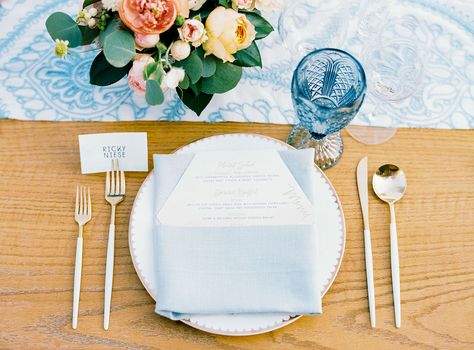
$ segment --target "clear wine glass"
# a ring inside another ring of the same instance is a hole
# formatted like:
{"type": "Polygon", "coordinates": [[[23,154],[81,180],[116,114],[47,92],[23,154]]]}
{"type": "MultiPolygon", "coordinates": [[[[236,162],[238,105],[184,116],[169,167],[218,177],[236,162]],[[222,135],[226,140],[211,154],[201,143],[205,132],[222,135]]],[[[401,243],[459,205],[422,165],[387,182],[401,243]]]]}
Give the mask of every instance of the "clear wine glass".
{"type": "MultiPolygon", "coordinates": [[[[359,113],[359,118],[371,124],[390,123],[392,113],[420,88],[423,76],[423,66],[425,51],[424,46],[420,44],[420,34],[418,30],[419,26],[415,16],[405,16],[398,18],[393,18],[384,23],[377,31],[377,36],[365,39],[361,59],[367,74],[368,87],[366,103],[359,113]]],[[[378,144],[386,142],[395,135],[397,129],[388,127],[358,126],[349,125],[347,129],[348,133],[357,140],[365,144],[378,144]]]]}

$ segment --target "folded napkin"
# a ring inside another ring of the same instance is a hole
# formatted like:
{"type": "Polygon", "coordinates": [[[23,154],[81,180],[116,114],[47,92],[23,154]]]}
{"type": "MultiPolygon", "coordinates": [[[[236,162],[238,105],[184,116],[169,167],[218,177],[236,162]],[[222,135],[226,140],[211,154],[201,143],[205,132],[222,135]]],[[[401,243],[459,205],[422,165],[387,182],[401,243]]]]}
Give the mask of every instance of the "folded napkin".
{"type": "MultiPolygon", "coordinates": [[[[155,179],[155,221],[154,244],[155,272],[157,280],[156,297],[157,295],[156,313],[175,320],[186,318],[196,314],[272,313],[279,312],[291,314],[321,314],[321,291],[319,278],[318,239],[315,225],[223,227],[180,227],[164,225],[159,222],[158,214],[194,157],[193,153],[178,155],[154,155],[155,179]]],[[[314,191],[313,187],[314,171],[313,158],[315,150],[301,150],[297,151],[280,151],[279,154],[310,202],[314,204],[314,191]]]]}

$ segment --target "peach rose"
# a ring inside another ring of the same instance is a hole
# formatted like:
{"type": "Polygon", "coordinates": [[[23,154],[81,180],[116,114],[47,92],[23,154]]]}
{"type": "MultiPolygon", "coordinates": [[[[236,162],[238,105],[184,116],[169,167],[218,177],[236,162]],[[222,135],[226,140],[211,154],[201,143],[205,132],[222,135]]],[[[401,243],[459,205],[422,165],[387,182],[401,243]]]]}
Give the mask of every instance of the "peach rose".
{"type": "Polygon", "coordinates": [[[119,4],[119,15],[124,24],[136,33],[145,34],[159,34],[164,32],[172,27],[178,15],[185,17],[189,16],[189,6],[187,0],[121,0],[119,4]]]}
{"type": "Polygon", "coordinates": [[[256,31],[254,26],[243,13],[239,13],[231,8],[227,9],[221,6],[219,6],[210,13],[206,21],[205,27],[208,35],[208,40],[202,44],[207,56],[212,54],[226,62],[235,62],[234,55],[237,51],[248,48],[255,39],[256,31]]]}
{"type": "Polygon", "coordinates": [[[132,67],[128,74],[128,78],[129,86],[135,91],[141,94],[145,94],[146,90],[146,82],[144,76],[144,70],[147,65],[155,62],[153,58],[150,55],[143,54],[135,56],[132,67]]]}

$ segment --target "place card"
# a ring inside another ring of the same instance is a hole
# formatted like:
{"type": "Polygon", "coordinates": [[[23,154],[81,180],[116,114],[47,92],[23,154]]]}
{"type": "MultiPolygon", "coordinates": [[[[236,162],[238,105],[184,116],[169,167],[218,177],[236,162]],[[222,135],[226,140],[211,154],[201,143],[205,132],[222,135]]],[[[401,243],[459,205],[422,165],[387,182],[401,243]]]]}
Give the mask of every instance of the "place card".
{"type": "Polygon", "coordinates": [[[306,225],[314,223],[314,208],[276,150],[253,150],[251,151],[213,151],[196,153],[173,191],[158,214],[159,221],[165,225],[185,227],[205,227],[283,225],[306,225]]]}
{"type": "Polygon", "coordinates": [[[136,172],[148,171],[148,162],[147,133],[143,132],[129,132],[127,133],[113,133],[95,134],[79,135],[79,140],[81,167],[82,174],[99,173],[111,170],[112,159],[119,159],[120,170],[127,171],[138,171],[136,172]]]}

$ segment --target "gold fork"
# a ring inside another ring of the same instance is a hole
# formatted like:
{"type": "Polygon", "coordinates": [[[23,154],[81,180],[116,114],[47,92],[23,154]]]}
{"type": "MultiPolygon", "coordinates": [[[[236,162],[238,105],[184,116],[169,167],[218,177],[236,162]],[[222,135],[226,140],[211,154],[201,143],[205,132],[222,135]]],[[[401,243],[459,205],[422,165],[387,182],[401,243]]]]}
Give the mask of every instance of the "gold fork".
{"type": "Polygon", "coordinates": [[[74,278],[73,308],[72,328],[77,329],[78,314],[82,267],[83,232],[83,228],[91,219],[92,215],[92,211],[90,195],[90,187],[77,186],[76,192],[75,213],[75,220],[79,226],[79,230],[76,247],[75,271],[74,278]]]}
{"type": "Polygon", "coordinates": [[[119,165],[118,160],[112,160],[112,170],[106,173],[106,182],[105,199],[111,206],[111,217],[109,230],[106,267],[105,286],[104,309],[104,328],[106,331],[109,327],[110,313],[112,290],[114,259],[115,222],[115,214],[116,206],[121,202],[122,202],[125,196],[125,177],[124,172],[119,170],[119,165]]]}

